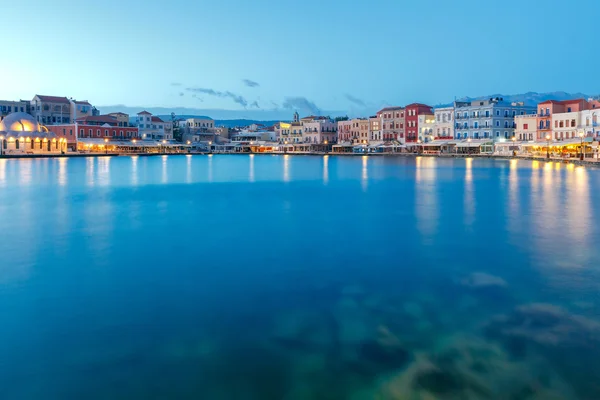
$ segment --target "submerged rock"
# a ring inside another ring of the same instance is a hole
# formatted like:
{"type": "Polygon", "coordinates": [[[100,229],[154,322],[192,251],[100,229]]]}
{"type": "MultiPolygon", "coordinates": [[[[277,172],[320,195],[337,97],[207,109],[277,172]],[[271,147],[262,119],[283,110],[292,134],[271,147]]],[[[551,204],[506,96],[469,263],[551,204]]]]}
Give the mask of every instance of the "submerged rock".
{"type": "Polygon", "coordinates": [[[460,280],[460,284],[467,287],[472,288],[485,288],[496,287],[501,288],[507,286],[507,282],[503,279],[499,277],[489,274],[480,272],[476,272],[460,280]]]}
{"type": "Polygon", "coordinates": [[[583,346],[596,348],[600,343],[600,323],[582,316],[574,315],[561,308],[548,304],[532,304],[518,307],[509,315],[497,317],[488,325],[487,332],[493,335],[510,338],[523,338],[538,344],[546,346],[550,345],[554,346],[561,345],[578,347],[583,346]]]}
{"type": "Polygon", "coordinates": [[[367,341],[360,344],[359,351],[360,358],[365,361],[376,364],[384,368],[394,369],[399,368],[407,364],[410,359],[410,352],[403,348],[397,345],[391,346],[385,346],[377,341],[367,341]]]}

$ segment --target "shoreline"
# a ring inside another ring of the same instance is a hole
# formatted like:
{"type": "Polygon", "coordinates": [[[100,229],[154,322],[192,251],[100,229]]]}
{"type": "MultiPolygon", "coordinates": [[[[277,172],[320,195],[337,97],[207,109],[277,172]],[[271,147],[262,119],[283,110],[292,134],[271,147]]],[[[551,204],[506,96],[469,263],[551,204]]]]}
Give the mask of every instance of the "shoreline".
{"type": "Polygon", "coordinates": [[[361,157],[423,157],[446,158],[475,158],[484,159],[525,160],[533,161],[554,162],[584,166],[600,166],[600,160],[584,160],[565,158],[550,158],[524,155],[522,156],[516,156],[485,154],[431,154],[409,153],[369,153],[365,154],[355,153],[311,152],[286,152],[252,153],[229,153],[191,152],[189,153],[80,153],[54,154],[18,154],[0,155],[0,159],[32,159],[65,158],[112,157],[132,157],[136,156],[143,157],[170,156],[192,156],[225,155],[237,155],[242,156],[255,155],[266,156],[279,155],[302,156],[322,156],[361,157]]]}

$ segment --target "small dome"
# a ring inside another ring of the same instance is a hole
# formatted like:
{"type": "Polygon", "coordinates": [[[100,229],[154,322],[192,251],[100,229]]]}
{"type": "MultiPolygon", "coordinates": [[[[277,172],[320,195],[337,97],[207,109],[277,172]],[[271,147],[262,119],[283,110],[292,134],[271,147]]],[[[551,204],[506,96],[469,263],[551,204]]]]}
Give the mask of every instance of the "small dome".
{"type": "Polygon", "coordinates": [[[34,119],[34,117],[26,113],[20,112],[16,112],[8,115],[0,122],[0,132],[8,136],[20,137],[35,136],[43,136],[48,131],[34,119]]]}

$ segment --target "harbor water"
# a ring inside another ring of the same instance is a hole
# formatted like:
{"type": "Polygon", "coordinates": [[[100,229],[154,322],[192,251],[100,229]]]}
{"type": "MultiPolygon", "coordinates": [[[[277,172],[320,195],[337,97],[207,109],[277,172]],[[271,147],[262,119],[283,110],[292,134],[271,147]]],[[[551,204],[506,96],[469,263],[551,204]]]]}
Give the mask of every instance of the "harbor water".
{"type": "Polygon", "coordinates": [[[177,156],[28,159],[0,159],[0,399],[351,399],[600,399],[600,170],[558,163],[521,160],[256,155],[177,156]]]}

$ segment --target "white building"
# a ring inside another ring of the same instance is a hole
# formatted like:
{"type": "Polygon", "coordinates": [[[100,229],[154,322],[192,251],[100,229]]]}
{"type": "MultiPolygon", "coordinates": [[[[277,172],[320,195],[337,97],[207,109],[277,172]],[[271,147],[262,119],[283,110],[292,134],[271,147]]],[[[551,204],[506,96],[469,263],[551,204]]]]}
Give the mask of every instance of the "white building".
{"type": "Polygon", "coordinates": [[[137,114],[137,125],[139,130],[139,134],[142,139],[149,140],[173,140],[173,131],[172,122],[164,121],[160,118],[146,111],[143,111],[137,114]]]}
{"type": "Polygon", "coordinates": [[[454,139],[454,107],[446,107],[444,108],[438,108],[434,109],[435,124],[433,128],[433,132],[435,139],[454,139]]]}
{"type": "Polygon", "coordinates": [[[537,137],[537,114],[528,114],[526,115],[519,115],[515,116],[515,124],[516,122],[515,134],[516,140],[521,141],[535,141],[537,137]]]}
{"type": "Polygon", "coordinates": [[[581,111],[580,116],[580,124],[585,132],[586,136],[596,137],[600,136],[600,109],[593,108],[593,109],[581,111]]]}
{"type": "Polygon", "coordinates": [[[433,140],[434,136],[435,118],[434,114],[420,114],[418,116],[419,138],[422,142],[429,142],[433,140]]]}

